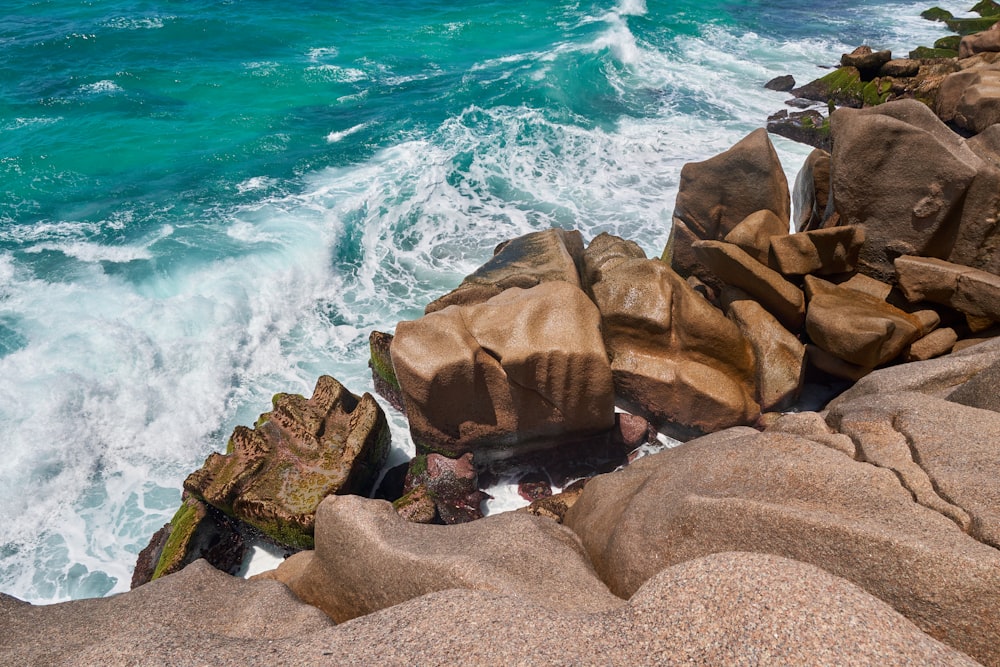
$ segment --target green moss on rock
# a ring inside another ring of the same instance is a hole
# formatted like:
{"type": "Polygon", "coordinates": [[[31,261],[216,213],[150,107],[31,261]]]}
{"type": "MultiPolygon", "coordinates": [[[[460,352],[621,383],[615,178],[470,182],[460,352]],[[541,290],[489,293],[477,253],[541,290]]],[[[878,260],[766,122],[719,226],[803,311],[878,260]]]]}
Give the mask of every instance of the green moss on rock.
{"type": "Polygon", "coordinates": [[[1000,16],[1000,5],[994,0],[981,0],[969,10],[977,13],[982,17],[995,17],[1000,16]]]}
{"type": "Polygon", "coordinates": [[[928,20],[937,21],[944,21],[953,18],[953,14],[949,11],[939,7],[935,6],[921,13],[920,16],[928,20]]]}
{"type": "Polygon", "coordinates": [[[957,50],[946,49],[921,46],[909,52],[910,59],[932,59],[955,58],[958,56],[957,50]]]}
{"type": "Polygon", "coordinates": [[[169,523],[170,529],[169,536],[164,546],[152,576],[153,580],[180,570],[183,566],[189,547],[200,524],[206,519],[207,513],[205,506],[194,498],[188,498],[182,504],[169,523]]]}
{"type": "Polygon", "coordinates": [[[945,22],[949,29],[961,35],[968,35],[987,30],[999,20],[1000,16],[992,16],[994,17],[976,18],[966,18],[948,19],[945,22]]]}
{"type": "Polygon", "coordinates": [[[936,40],[933,45],[935,49],[945,49],[957,51],[961,40],[961,35],[949,35],[936,40]]]}

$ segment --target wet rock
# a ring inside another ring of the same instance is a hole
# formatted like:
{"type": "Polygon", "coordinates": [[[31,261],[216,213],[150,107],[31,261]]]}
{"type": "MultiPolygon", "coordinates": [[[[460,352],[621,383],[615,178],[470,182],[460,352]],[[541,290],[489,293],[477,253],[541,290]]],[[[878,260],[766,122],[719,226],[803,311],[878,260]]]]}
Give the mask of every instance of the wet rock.
{"type": "Polygon", "coordinates": [[[454,460],[434,453],[424,455],[418,455],[411,461],[404,486],[404,496],[422,487],[434,505],[438,517],[446,524],[462,523],[482,518],[481,502],[491,496],[478,489],[478,475],[474,466],[472,453],[468,453],[454,460]]]}
{"type": "Polygon", "coordinates": [[[510,240],[499,246],[494,257],[462,281],[458,288],[434,301],[425,308],[425,313],[437,312],[450,305],[467,305],[480,304],[512,287],[527,289],[548,281],[563,281],[577,287],[581,286],[579,272],[583,246],[582,235],[577,231],[570,231],[554,228],[545,231],[535,232],[510,240]]]}
{"type": "Polygon", "coordinates": [[[225,454],[211,453],[203,467],[185,479],[184,488],[191,494],[258,529],[278,543],[300,548],[312,546],[315,509],[323,498],[334,493],[369,493],[387,455],[390,435],[384,413],[370,394],[357,398],[332,377],[320,376],[310,400],[298,395],[278,394],[272,399],[273,411],[262,414],[254,429],[237,426],[225,454]]]}
{"type": "Polygon", "coordinates": [[[765,89],[781,92],[787,92],[791,90],[795,87],[795,80],[793,76],[789,75],[781,75],[770,80],[764,84],[765,89]]]}
{"type": "Polygon", "coordinates": [[[569,508],[573,505],[582,493],[588,479],[586,478],[572,483],[559,493],[535,500],[525,507],[518,508],[515,512],[550,518],[560,524],[569,508]]]}
{"type": "Polygon", "coordinates": [[[531,473],[522,477],[518,482],[518,495],[529,503],[553,496],[550,481],[543,475],[539,473],[531,473]]]}
{"type": "Polygon", "coordinates": [[[790,202],[787,181],[779,160],[765,129],[760,129],[753,132],[728,150],[708,160],[684,165],[675,206],[671,235],[662,257],[682,278],[694,274],[707,284],[717,288],[719,281],[695,258],[690,246],[696,240],[720,240],[749,215],[762,210],[769,210],[787,224],[789,217],[790,202]]]}
{"type": "Polygon", "coordinates": [[[413,438],[420,453],[437,452],[453,459],[474,451],[477,465],[553,447],[610,430],[614,422],[614,404],[611,370],[601,334],[600,314],[586,294],[566,281],[554,280],[529,289],[512,288],[484,303],[443,309],[413,321],[399,322],[391,349],[392,360],[401,388],[413,438]]]}
{"type": "Polygon", "coordinates": [[[386,399],[393,407],[401,412],[404,410],[400,388],[393,369],[389,350],[393,339],[391,334],[377,331],[373,331],[369,336],[370,356],[368,365],[372,372],[373,385],[376,393],[386,399]]]}

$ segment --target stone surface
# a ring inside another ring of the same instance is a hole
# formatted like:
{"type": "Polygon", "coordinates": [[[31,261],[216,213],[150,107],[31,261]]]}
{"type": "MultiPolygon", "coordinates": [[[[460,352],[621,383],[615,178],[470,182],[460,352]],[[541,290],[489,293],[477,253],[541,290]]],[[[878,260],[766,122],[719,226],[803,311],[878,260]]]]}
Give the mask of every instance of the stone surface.
{"type": "Polygon", "coordinates": [[[1000,276],[987,272],[932,258],[902,256],[895,261],[901,290],[910,302],[927,301],[948,306],[966,314],[994,321],[1000,320],[1000,276]]]}
{"type": "Polygon", "coordinates": [[[977,53],[988,52],[995,52],[1000,51],[1000,30],[994,29],[983,31],[969,35],[963,36],[959,45],[959,58],[967,58],[977,53]]]}
{"type": "Polygon", "coordinates": [[[372,331],[369,337],[370,357],[368,365],[372,372],[373,385],[376,393],[384,398],[396,409],[402,412],[404,410],[400,388],[393,369],[389,350],[393,339],[392,334],[376,331],[372,331]]]}
{"type": "MultiPolygon", "coordinates": [[[[981,132],[1000,121],[1000,66],[995,68],[967,70],[951,74],[942,83],[937,97],[936,110],[942,120],[953,123],[958,127],[977,133],[981,132]]],[[[1000,31],[996,31],[997,39],[1000,43],[1000,31]]]]}
{"type": "Polygon", "coordinates": [[[783,75],[773,78],[764,84],[765,89],[781,92],[785,92],[789,91],[795,87],[795,78],[791,75],[783,75]]]}
{"type": "Polygon", "coordinates": [[[388,454],[390,434],[384,413],[370,393],[358,398],[332,377],[321,375],[310,399],[290,394],[274,395],[272,412],[262,414],[253,430],[240,425],[235,429],[225,454],[212,453],[201,468],[190,475],[184,482],[185,491],[257,528],[279,543],[301,548],[312,546],[314,513],[321,500],[331,493],[369,493],[388,454]]]}
{"type": "Polygon", "coordinates": [[[798,399],[804,379],[806,366],[805,359],[805,346],[760,305],[741,290],[728,287],[723,290],[722,300],[726,314],[738,327],[753,349],[756,362],[756,374],[757,398],[763,412],[787,409],[798,399]]]}
{"type": "Polygon", "coordinates": [[[806,319],[806,331],[815,344],[839,358],[862,367],[871,368],[884,364],[898,356],[921,333],[921,323],[917,318],[883,301],[863,293],[844,288],[808,275],[805,282],[809,303],[806,319]]]}
{"type": "MultiPolygon", "coordinates": [[[[157,625],[156,607],[138,608],[132,601],[140,591],[106,601],[81,601],[46,607],[30,607],[0,596],[0,615],[6,631],[0,636],[0,662],[14,664],[108,665],[112,664],[257,666],[336,664],[359,665],[549,664],[554,665],[729,664],[749,663],[831,665],[974,665],[970,659],[926,635],[885,604],[845,581],[806,564],[759,554],[729,553],[712,555],[673,567],[652,578],[629,602],[613,610],[591,613],[554,610],[514,595],[456,589],[432,593],[332,628],[317,610],[299,604],[291,615],[281,605],[273,608],[274,619],[259,613],[255,599],[248,618],[267,630],[241,639],[222,635],[227,629],[157,625]],[[131,611],[133,619],[122,613],[112,622],[94,622],[86,612],[107,607],[131,611]],[[298,633],[274,637],[276,630],[298,623],[298,633]],[[308,621],[298,609],[313,613],[308,621]]],[[[232,612],[227,598],[205,617],[216,626],[232,612]]],[[[254,591],[264,590],[276,582],[253,582],[254,591]]]]}
{"type": "Polygon", "coordinates": [[[579,535],[599,574],[614,592],[627,598],[661,569],[712,553],[735,550],[768,553],[812,564],[851,581],[886,602],[929,634],[988,664],[1000,664],[1000,551],[968,536],[948,517],[917,503],[893,471],[854,460],[842,452],[803,436],[734,427],[639,460],[622,471],[593,478],[564,520],[579,535]]]}
{"type": "Polygon", "coordinates": [[[787,224],[790,212],[788,185],[779,160],[766,131],[762,128],[753,132],[725,152],[702,162],[684,164],[682,169],[670,239],[662,258],[683,277],[694,274],[710,285],[716,282],[690,252],[690,242],[697,240],[718,240],[723,238],[738,224],[755,211],[769,210],[787,224]]]}
{"type": "Polygon", "coordinates": [[[218,510],[185,493],[181,506],[170,522],[154,534],[146,548],[140,552],[130,585],[133,589],[150,581],[179,571],[196,560],[203,559],[221,571],[234,574],[241,568],[245,552],[245,542],[237,523],[218,510]]]}
{"type": "MultiPolygon", "coordinates": [[[[437,516],[446,524],[462,523],[482,518],[481,502],[490,497],[479,490],[477,472],[473,464],[472,454],[468,453],[454,460],[434,453],[418,455],[411,461],[404,484],[404,494],[409,494],[419,487],[426,489],[426,494],[434,504],[437,516]]],[[[430,521],[417,521],[422,524],[430,521]]]]}
{"type": "Polygon", "coordinates": [[[932,256],[994,272],[1000,271],[1000,253],[991,251],[1000,241],[995,222],[1000,206],[1000,173],[980,158],[926,106],[914,100],[902,100],[863,110],[838,109],[832,116],[833,146],[833,189],[835,206],[844,224],[864,225],[867,237],[859,258],[860,272],[890,283],[896,276],[891,261],[901,255],[932,256]]]}
{"type": "Polygon", "coordinates": [[[898,77],[912,77],[918,75],[920,68],[920,61],[907,58],[905,59],[890,59],[880,67],[878,74],[881,76],[898,77]]]}
{"type": "Polygon", "coordinates": [[[779,274],[754,259],[735,245],[719,241],[698,241],[691,246],[703,264],[709,267],[726,284],[738,287],[748,293],[781,322],[789,330],[796,331],[800,329],[803,323],[805,312],[805,301],[802,291],[786,280],[779,274]]]}
{"type": "Polygon", "coordinates": [[[789,235],[788,222],[782,220],[769,210],[754,212],[738,224],[725,236],[724,241],[736,245],[759,262],[768,264],[770,249],[773,237],[784,237],[789,235]]]}
{"type": "Polygon", "coordinates": [[[484,303],[446,308],[413,321],[399,322],[391,350],[393,365],[403,393],[410,430],[419,452],[437,452],[453,458],[475,451],[477,464],[530,452],[610,430],[614,422],[614,399],[611,370],[601,334],[600,313],[584,292],[568,282],[548,281],[530,289],[511,288],[484,303]]]}
{"type": "Polygon", "coordinates": [[[958,339],[956,331],[949,327],[934,330],[913,342],[904,354],[904,361],[910,362],[917,361],[923,361],[949,353],[958,339]]]}
{"type": "Polygon", "coordinates": [[[533,232],[500,245],[494,257],[462,281],[458,288],[427,305],[424,313],[436,312],[450,305],[469,305],[482,303],[512,287],[527,289],[548,281],[563,281],[580,288],[579,270],[583,247],[582,235],[577,231],[570,231],[554,228],[538,232],[533,232]]]}
{"type": "Polygon", "coordinates": [[[828,206],[830,191],[831,165],[831,157],[828,151],[817,148],[808,155],[796,177],[791,195],[794,212],[794,228],[800,232],[820,228],[828,216],[828,206]]]}
{"type": "Polygon", "coordinates": [[[753,353],[736,326],[661,261],[635,258],[624,247],[618,256],[608,246],[592,264],[602,279],[591,287],[593,297],[601,312],[605,339],[613,370],[616,394],[622,407],[649,420],[655,427],[680,439],[733,425],[751,423],[760,412],[755,399],[753,353]]]}
{"type": "Polygon", "coordinates": [[[332,496],[319,507],[316,551],[298,553],[280,566],[275,575],[305,601],[319,607],[338,623],[436,591],[463,588],[516,595],[551,609],[582,611],[610,610],[622,604],[596,576],[575,534],[549,519],[516,513],[500,513],[475,522],[446,526],[424,525],[404,521],[387,502],[351,496],[332,496]]]}
{"type": "Polygon", "coordinates": [[[820,275],[827,275],[851,272],[855,269],[859,253],[864,242],[864,228],[858,226],[849,225],[822,229],[816,229],[772,239],[771,247],[772,265],[784,275],[803,275],[809,273],[820,275]]]}
{"type": "Polygon", "coordinates": [[[519,508],[515,512],[523,513],[548,518],[561,524],[567,511],[579,498],[589,478],[584,478],[571,484],[558,493],[532,501],[529,505],[519,508]]]}
{"type": "Polygon", "coordinates": [[[858,46],[851,54],[843,54],[841,57],[841,66],[857,68],[861,72],[863,80],[869,80],[877,74],[881,67],[891,60],[891,52],[887,50],[875,51],[868,45],[858,46]]]}

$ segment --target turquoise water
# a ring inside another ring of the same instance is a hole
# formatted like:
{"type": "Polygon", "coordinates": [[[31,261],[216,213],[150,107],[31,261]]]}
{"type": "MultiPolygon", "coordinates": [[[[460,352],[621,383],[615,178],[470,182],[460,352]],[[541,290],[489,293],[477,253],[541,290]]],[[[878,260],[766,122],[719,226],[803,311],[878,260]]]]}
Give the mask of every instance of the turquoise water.
{"type": "MultiPolygon", "coordinates": [[[[234,425],[254,421],[276,391],[310,392],[318,374],[331,373],[357,393],[368,390],[367,337],[371,329],[391,330],[484,261],[500,240],[553,225],[631,237],[656,256],[667,238],[681,165],[717,154],[763,123],[786,97],[760,88],[767,79],[790,72],[804,83],[860,42],[904,52],[943,34],[941,26],[917,18],[926,3],[826,2],[822,16],[808,2],[669,2],[656,0],[446,3],[440,0],[305,2],[174,0],[48,0],[0,10],[0,419],[0,590],[31,601],[47,602],[126,591],[136,554],[178,505],[183,477],[224,444],[234,425]]],[[[774,138],[791,177],[809,149],[774,138]]],[[[396,460],[412,450],[403,422],[392,414],[396,460]]]]}

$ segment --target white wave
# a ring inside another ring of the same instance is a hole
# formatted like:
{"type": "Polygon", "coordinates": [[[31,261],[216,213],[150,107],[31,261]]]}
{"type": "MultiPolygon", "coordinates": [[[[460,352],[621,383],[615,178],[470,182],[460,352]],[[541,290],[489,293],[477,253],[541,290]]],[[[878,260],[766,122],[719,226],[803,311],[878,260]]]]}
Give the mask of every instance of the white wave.
{"type": "Polygon", "coordinates": [[[310,48],[306,55],[308,59],[314,62],[318,62],[324,59],[331,58],[336,58],[339,54],[339,50],[335,47],[319,47],[315,48],[310,48]]]}
{"type": "Polygon", "coordinates": [[[104,25],[110,28],[121,30],[139,30],[158,29],[164,27],[164,21],[172,19],[176,17],[170,16],[163,17],[156,16],[152,17],[119,17],[106,21],[104,25]]]}
{"type": "Polygon", "coordinates": [[[123,89],[111,80],[102,80],[81,86],[78,90],[79,93],[93,95],[104,94],[120,92],[123,89]]]}
{"type": "Polygon", "coordinates": [[[366,123],[361,123],[341,131],[334,131],[329,133],[326,137],[326,141],[329,143],[336,143],[353,134],[366,128],[368,124],[366,123]]]}
{"type": "Polygon", "coordinates": [[[39,253],[45,251],[56,251],[84,262],[101,262],[124,263],[137,260],[147,260],[153,258],[148,248],[123,246],[108,246],[96,243],[78,242],[70,244],[40,244],[24,249],[28,253],[39,253]]]}
{"type": "Polygon", "coordinates": [[[64,117],[18,117],[4,126],[4,129],[9,131],[32,127],[42,126],[55,124],[62,121],[64,117]]]}
{"type": "Polygon", "coordinates": [[[307,67],[305,72],[312,77],[327,81],[341,83],[354,83],[366,80],[370,77],[361,69],[349,67],[344,67],[332,64],[324,64],[307,67]]]}
{"type": "Polygon", "coordinates": [[[620,0],[619,4],[616,9],[617,12],[622,15],[643,16],[648,13],[646,2],[646,0],[620,0]]]}
{"type": "Polygon", "coordinates": [[[277,185],[277,180],[266,176],[257,176],[246,179],[236,185],[237,190],[240,194],[267,189],[277,185]]]}

